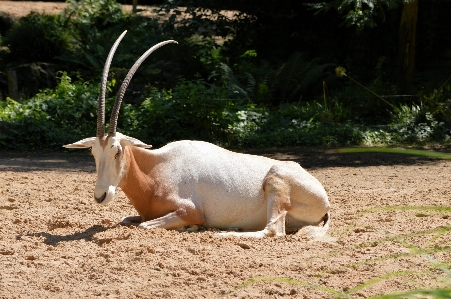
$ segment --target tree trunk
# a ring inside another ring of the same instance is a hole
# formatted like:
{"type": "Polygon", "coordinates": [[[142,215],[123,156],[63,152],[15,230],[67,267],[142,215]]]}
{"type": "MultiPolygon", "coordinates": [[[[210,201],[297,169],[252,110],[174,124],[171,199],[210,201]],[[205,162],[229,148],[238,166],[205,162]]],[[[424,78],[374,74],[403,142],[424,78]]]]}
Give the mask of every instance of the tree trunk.
{"type": "Polygon", "coordinates": [[[415,50],[416,28],[418,12],[418,0],[411,0],[408,2],[404,3],[403,8],[399,31],[399,44],[397,68],[398,68],[397,74],[399,87],[401,93],[410,93],[415,63],[415,50]]]}

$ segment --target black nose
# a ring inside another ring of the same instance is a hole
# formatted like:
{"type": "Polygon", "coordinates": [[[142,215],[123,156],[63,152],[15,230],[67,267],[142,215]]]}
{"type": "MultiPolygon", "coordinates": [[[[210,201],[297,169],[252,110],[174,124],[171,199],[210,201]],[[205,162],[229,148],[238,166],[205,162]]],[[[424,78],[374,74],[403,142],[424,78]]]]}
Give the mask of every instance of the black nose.
{"type": "Polygon", "coordinates": [[[100,197],[98,197],[94,196],[95,201],[98,203],[102,203],[104,200],[106,196],[106,192],[100,197]]]}

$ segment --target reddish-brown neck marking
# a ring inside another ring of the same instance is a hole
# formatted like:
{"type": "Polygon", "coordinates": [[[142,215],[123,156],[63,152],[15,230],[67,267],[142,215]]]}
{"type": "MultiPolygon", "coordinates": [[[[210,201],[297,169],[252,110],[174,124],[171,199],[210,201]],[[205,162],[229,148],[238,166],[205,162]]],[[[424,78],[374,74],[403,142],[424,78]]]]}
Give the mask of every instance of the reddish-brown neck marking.
{"type": "Polygon", "coordinates": [[[156,180],[151,176],[154,171],[154,167],[161,161],[149,151],[132,146],[126,146],[124,149],[125,168],[123,177],[118,186],[122,189],[133,205],[141,217],[143,222],[160,217],[177,209],[173,202],[167,199],[167,192],[163,182],[156,180]]]}

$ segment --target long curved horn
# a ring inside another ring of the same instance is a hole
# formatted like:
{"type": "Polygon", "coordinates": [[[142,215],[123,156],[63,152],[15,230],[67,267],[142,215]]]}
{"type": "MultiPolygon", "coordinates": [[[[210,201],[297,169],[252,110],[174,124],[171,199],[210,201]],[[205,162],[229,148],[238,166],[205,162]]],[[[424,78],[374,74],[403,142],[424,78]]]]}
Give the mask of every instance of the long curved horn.
{"type": "Polygon", "coordinates": [[[126,90],[134,74],[142,63],[152,52],[161,47],[167,44],[172,43],[178,43],[173,40],[166,40],[168,41],[161,42],[147,50],[135,63],[129,71],[126,76],[121,86],[117,96],[111,116],[110,120],[110,124],[108,132],[108,136],[115,136],[116,134],[117,123],[120,106],[126,90]]]}
{"type": "Polygon", "coordinates": [[[97,131],[96,136],[102,138],[105,134],[105,101],[106,87],[108,76],[110,65],[115,52],[120,42],[127,32],[126,29],[118,38],[112,47],[105,63],[101,81],[100,90],[98,101],[97,120],[97,131]]]}

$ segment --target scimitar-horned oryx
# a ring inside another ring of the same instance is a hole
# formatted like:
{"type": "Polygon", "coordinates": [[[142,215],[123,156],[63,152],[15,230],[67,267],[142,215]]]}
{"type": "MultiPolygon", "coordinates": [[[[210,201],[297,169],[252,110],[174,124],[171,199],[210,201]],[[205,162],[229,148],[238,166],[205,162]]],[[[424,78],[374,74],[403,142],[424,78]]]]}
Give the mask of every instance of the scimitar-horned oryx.
{"type": "Polygon", "coordinates": [[[132,77],[142,62],[155,50],[167,44],[176,42],[172,40],[159,43],[148,50],[138,59],[126,76],[119,90],[110,120],[109,132],[105,134],[105,93],[109,67],[115,51],[126,31],[115,42],[109,54],[104,67],[98,102],[97,135],[63,147],[70,148],[90,148],[96,162],[97,180],[94,192],[94,200],[99,204],[106,204],[113,200],[117,186],[121,188],[140,215],[122,218],[122,224],[135,224],[142,228],[157,228],[176,229],[188,226],[203,226],[227,231],[217,234],[222,236],[264,237],[283,236],[287,230],[294,230],[302,228],[311,235],[321,236],[326,234],[330,221],[330,206],[326,192],[321,183],[295,162],[280,161],[260,156],[236,153],[203,141],[177,141],[155,150],[145,150],[151,146],[116,131],[118,114],[125,91],[132,77]]]}

